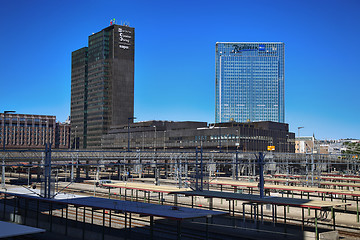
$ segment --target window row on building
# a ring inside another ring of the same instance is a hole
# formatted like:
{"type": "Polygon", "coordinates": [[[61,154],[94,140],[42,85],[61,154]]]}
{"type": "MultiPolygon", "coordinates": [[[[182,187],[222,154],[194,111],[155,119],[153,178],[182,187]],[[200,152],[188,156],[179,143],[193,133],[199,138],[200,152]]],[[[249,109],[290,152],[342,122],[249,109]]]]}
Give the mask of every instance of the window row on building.
{"type": "Polygon", "coordinates": [[[205,122],[180,122],[158,121],[148,121],[130,124],[130,128],[126,125],[119,126],[111,128],[108,134],[102,136],[102,149],[117,149],[123,150],[129,148],[132,150],[163,150],[186,149],[194,149],[198,147],[209,150],[225,151],[229,150],[250,151],[266,151],[268,146],[275,146],[275,151],[280,152],[294,152],[295,148],[294,133],[288,132],[288,124],[273,122],[258,122],[240,123],[234,122],[210,124],[209,125],[205,122]]]}
{"type": "Polygon", "coordinates": [[[70,124],[56,122],[56,116],[21,114],[6,114],[5,119],[3,112],[0,115],[0,143],[2,147],[5,141],[5,145],[6,149],[35,149],[44,148],[46,144],[51,143],[53,148],[70,148],[70,124]]]}

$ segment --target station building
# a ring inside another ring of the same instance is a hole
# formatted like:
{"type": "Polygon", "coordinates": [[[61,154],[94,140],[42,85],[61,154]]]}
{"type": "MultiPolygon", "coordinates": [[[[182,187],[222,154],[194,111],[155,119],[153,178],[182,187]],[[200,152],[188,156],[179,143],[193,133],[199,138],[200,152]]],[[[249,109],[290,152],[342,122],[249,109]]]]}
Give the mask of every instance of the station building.
{"type": "Polygon", "coordinates": [[[267,151],[267,146],[275,146],[275,152],[295,152],[295,134],[290,132],[288,124],[268,121],[260,122],[249,122],[241,123],[237,122],[215,123],[185,121],[181,122],[165,121],[146,121],[112,127],[107,134],[102,136],[102,148],[107,149],[128,150],[146,150],[162,151],[167,150],[193,150],[197,147],[201,147],[205,150],[227,151],[234,150],[245,151],[249,152],[254,151],[267,151]]]}

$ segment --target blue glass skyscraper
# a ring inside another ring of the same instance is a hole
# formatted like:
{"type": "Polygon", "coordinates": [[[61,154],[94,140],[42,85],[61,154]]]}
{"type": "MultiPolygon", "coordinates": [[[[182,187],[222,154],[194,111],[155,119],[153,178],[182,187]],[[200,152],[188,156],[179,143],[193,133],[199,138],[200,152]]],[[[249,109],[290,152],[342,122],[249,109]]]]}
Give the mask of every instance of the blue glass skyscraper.
{"type": "Polygon", "coordinates": [[[216,122],[225,122],[234,121],[238,122],[257,121],[265,121],[284,122],[285,118],[284,109],[284,43],[278,42],[217,42],[216,48],[216,122]]]}

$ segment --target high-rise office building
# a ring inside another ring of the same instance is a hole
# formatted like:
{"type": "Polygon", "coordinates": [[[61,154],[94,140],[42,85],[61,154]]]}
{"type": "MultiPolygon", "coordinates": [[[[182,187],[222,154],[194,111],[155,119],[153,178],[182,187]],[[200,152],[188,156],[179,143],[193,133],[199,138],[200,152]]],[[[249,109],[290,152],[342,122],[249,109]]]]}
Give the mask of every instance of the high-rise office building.
{"type": "Polygon", "coordinates": [[[233,121],[240,122],[268,121],[281,122],[285,122],[284,105],[284,43],[276,42],[217,42],[216,47],[216,115],[215,119],[216,123],[233,121]]]}
{"type": "Polygon", "coordinates": [[[72,54],[71,91],[71,120],[72,128],[71,132],[73,148],[101,148],[101,136],[106,133],[110,126],[124,124],[128,123],[129,117],[131,121],[134,113],[134,52],[135,30],[129,26],[117,25],[112,25],[97,33],[90,35],[88,41],[88,46],[75,51],[72,54]]]}

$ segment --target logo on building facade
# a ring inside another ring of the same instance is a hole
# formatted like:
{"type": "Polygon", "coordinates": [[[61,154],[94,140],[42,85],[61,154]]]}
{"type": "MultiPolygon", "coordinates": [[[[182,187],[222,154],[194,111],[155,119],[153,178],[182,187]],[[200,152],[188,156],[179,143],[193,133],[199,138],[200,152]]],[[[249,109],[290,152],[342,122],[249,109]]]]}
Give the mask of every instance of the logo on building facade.
{"type": "Polygon", "coordinates": [[[124,49],[129,49],[130,43],[131,45],[130,41],[132,37],[131,35],[131,31],[124,29],[120,27],[119,27],[118,31],[119,35],[119,48],[124,49]]]}

